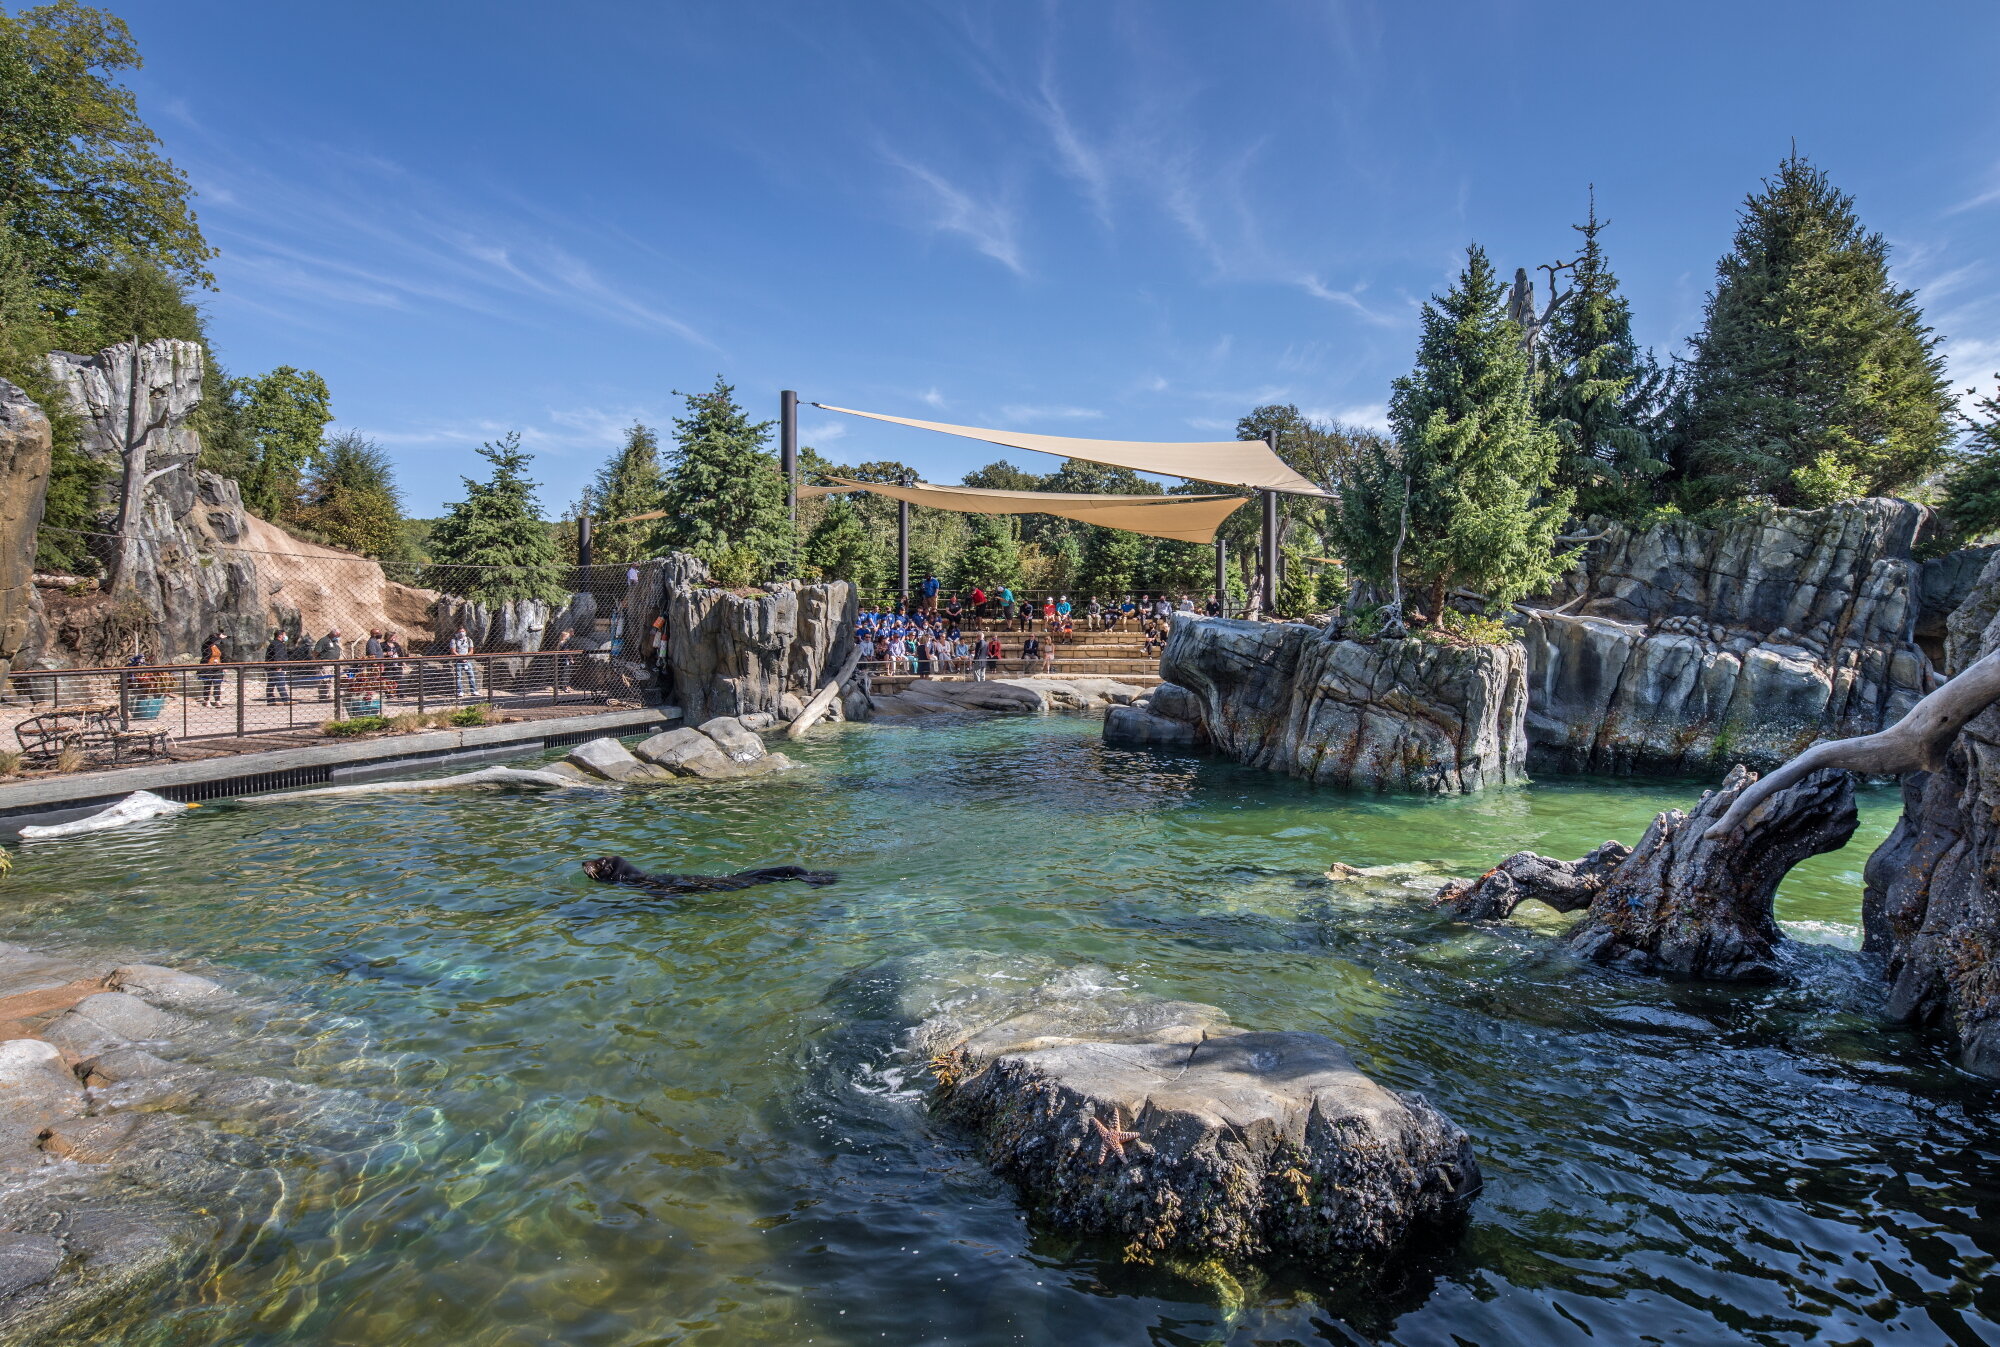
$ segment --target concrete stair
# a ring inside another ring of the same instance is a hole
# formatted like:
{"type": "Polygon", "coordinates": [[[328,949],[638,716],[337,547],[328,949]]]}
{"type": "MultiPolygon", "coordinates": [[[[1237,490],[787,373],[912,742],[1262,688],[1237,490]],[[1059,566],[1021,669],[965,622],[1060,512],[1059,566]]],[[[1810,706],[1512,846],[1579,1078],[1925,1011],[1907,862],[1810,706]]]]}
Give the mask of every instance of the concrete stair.
{"type": "MultiPolygon", "coordinates": [[[[1010,629],[964,628],[961,633],[968,644],[997,633],[1007,654],[998,668],[987,671],[990,678],[1047,677],[1058,679],[1077,677],[1106,677],[1146,688],[1161,682],[1158,656],[1144,654],[1144,640],[1130,624],[1124,631],[1085,631],[1079,628],[1068,641],[1055,643],[1055,669],[1045,672],[1039,659],[1024,663],[1019,657],[1020,645],[1029,634],[1046,641],[1046,634],[1040,630],[1024,633],[1010,629]]],[[[880,692],[895,692],[920,676],[913,674],[888,675],[872,672],[872,686],[880,692]]],[[[969,678],[971,674],[961,671],[938,671],[929,676],[945,680],[969,678]]]]}

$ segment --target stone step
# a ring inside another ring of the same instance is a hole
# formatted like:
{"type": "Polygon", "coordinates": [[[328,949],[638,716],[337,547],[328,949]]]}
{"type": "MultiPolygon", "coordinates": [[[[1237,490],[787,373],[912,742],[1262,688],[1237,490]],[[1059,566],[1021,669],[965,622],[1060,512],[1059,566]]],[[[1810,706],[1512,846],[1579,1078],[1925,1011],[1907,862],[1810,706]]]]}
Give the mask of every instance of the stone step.
{"type": "MultiPolygon", "coordinates": [[[[1065,669],[1059,666],[1055,673],[1046,676],[1058,682],[1070,678],[1088,678],[1107,677],[1137,687],[1154,687],[1162,681],[1157,672],[1097,674],[1065,669]]],[[[872,676],[870,685],[873,695],[893,695],[924,676],[910,674],[872,676]]],[[[953,673],[928,675],[928,681],[945,682],[960,682],[969,680],[970,675],[953,673]]],[[[1038,670],[1035,674],[1007,673],[1004,678],[1044,677],[1038,670]]]]}

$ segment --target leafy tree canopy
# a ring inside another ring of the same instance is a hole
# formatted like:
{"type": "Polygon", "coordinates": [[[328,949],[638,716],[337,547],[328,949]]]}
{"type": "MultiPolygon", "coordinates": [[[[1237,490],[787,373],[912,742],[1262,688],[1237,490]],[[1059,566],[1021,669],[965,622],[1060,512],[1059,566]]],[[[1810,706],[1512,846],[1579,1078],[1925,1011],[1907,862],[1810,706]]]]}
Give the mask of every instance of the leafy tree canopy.
{"type": "Polygon", "coordinates": [[[255,456],[241,480],[246,504],[251,511],[271,520],[288,516],[297,506],[303,474],[317,460],[325,426],[332,418],[328,388],[317,372],[282,366],[263,375],[236,381],[232,390],[240,400],[240,419],[255,456]]]}
{"type": "Polygon", "coordinates": [[[305,483],[292,521],[330,544],[390,562],[414,561],[403,519],[400,497],[389,458],[377,445],[356,432],[346,432],[329,439],[305,483]]]}

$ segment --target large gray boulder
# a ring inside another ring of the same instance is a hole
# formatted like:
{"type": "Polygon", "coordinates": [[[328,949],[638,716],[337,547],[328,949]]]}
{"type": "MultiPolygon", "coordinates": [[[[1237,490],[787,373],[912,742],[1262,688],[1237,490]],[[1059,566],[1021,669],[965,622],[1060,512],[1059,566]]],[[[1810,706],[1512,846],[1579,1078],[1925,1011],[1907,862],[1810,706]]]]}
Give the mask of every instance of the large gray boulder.
{"type": "Polygon", "coordinates": [[[1467,792],[1526,780],[1526,658],[1517,644],[1455,647],[1415,639],[1347,641],[1313,626],[1177,616],[1162,658],[1161,675],[1181,691],[1168,695],[1167,706],[1189,716],[1203,742],[1240,762],[1323,784],[1365,789],[1437,793],[1467,792]]]}
{"type": "Polygon", "coordinates": [[[723,716],[713,718],[697,726],[698,730],[712,741],[721,752],[739,764],[748,764],[765,756],[767,751],[760,737],[734,717],[723,716]]]}
{"type": "Polygon", "coordinates": [[[1420,1096],[1389,1091],[1360,1073],[1340,1045],[1316,1033],[1236,1030],[1215,1007],[1098,991],[1082,1002],[1049,1001],[968,1035],[961,1015],[943,1016],[917,1034],[940,1080],[939,1111],[981,1135],[988,1164],[1016,1184],[1028,1206],[1055,1228],[1119,1239],[1130,1260],[1240,1263],[1268,1257],[1298,1259],[1329,1269],[1387,1255],[1419,1229],[1448,1224],[1463,1213],[1481,1182],[1468,1137],[1420,1096]]]}
{"type": "Polygon", "coordinates": [[[1194,746],[1197,742],[1197,731],[1194,725],[1155,714],[1138,706],[1114,705],[1106,711],[1103,735],[1106,743],[1130,746],[1174,748],[1194,746]]]}
{"type": "Polygon", "coordinates": [[[86,1059],[111,1049],[136,1043],[170,1041],[187,1031],[187,1021],[126,992],[107,991],[88,997],[65,1011],[42,1032],[45,1039],[74,1058],[86,1059]]]}
{"type": "Polygon", "coordinates": [[[715,741],[699,730],[689,727],[681,727],[657,734],[637,745],[633,751],[640,758],[677,776],[711,779],[725,779],[739,774],[738,766],[719,747],[715,741]]]}
{"type": "Polygon", "coordinates": [[[744,592],[716,588],[704,564],[689,555],[675,554],[639,565],[639,577],[628,588],[624,603],[626,630],[642,645],[655,617],[663,618],[666,637],[665,678],[674,701],[682,708],[686,723],[696,726],[715,717],[759,713],[782,716],[790,696],[794,710],[815,695],[824,679],[843,668],[853,649],[853,630],[859,600],[853,585],[841,580],[802,585],[787,581],[744,592]]]}
{"type": "Polygon", "coordinates": [[[1931,526],[1930,511],[1908,501],[1871,498],[1817,510],[1768,509],[1716,526],[1678,518],[1642,530],[1593,521],[1601,535],[1543,607],[1518,619],[1530,669],[1528,733],[1536,754],[1569,771],[1705,773],[1739,763],[1763,772],[1818,740],[1873,733],[1898,718],[1939,680],[1918,630],[1935,630],[1939,609],[1968,593],[1972,557],[1919,562],[1914,551],[1931,526]]]}
{"type": "Polygon", "coordinates": [[[670,779],[670,774],[638,759],[616,738],[604,737],[579,745],[568,753],[562,761],[585,774],[603,780],[624,784],[640,784],[670,779]]]}
{"type": "Polygon", "coordinates": [[[51,427],[46,414],[19,386],[0,378],[0,680],[4,680],[14,658],[28,642],[35,596],[32,580],[36,533],[42,518],[51,469],[51,427]]]}

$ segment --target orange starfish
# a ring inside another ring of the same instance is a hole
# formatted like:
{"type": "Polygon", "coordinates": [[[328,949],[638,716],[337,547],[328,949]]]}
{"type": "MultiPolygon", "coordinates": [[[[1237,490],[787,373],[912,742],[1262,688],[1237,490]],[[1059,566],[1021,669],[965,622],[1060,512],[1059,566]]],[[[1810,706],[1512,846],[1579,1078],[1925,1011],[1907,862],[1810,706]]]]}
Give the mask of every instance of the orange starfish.
{"type": "Polygon", "coordinates": [[[1122,1164],[1127,1160],[1124,1148],[1126,1142],[1140,1140],[1140,1132],[1123,1130],[1122,1108],[1114,1106],[1112,1125],[1108,1127],[1093,1114],[1088,1118],[1098,1135],[1099,1146],[1097,1162],[1101,1167],[1115,1153],[1122,1164]]]}

